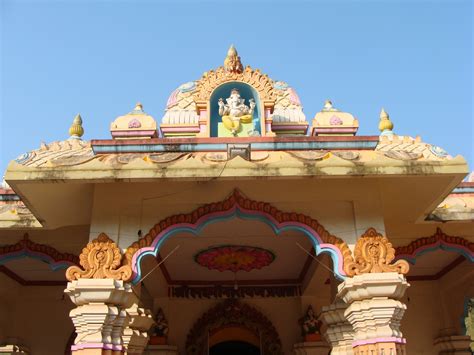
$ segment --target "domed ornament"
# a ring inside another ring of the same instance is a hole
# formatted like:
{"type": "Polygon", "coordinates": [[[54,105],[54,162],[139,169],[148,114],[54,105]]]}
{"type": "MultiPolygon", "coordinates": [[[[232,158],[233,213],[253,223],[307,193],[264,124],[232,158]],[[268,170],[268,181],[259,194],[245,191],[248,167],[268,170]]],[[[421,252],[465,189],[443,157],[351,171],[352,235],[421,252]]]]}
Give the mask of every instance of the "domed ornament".
{"type": "Polygon", "coordinates": [[[287,90],[289,86],[286,82],[282,81],[276,81],[273,85],[274,88],[278,90],[287,90]]]}
{"type": "Polygon", "coordinates": [[[431,145],[430,148],[431,153],[440,158],[446,158],[448,155],[447,151],[440,147],[435,145],[431,145]]]}
{"type": "Polygon", "coordinates": [[[191,92],[195,90],[196,89],[196,85],[194,81],[190,81],[190,82],[185,83],[179,86],[178,89],[181,93],[191,92]]]}
{"type": "Polygon", "coordinates": [[[24,164],[26,163],[35,157],[36,154],[33,152],[27,152],[25,153],[24,153],[15,159],[15,163],[16,162],[20,164],[24,164]]]}

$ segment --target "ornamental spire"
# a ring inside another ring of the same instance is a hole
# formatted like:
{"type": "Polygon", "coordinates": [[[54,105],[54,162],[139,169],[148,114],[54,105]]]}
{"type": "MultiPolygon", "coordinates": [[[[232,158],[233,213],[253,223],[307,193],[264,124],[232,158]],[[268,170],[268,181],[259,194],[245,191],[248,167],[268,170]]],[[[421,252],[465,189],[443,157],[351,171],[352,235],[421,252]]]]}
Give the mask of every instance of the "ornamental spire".
{"type": "Polygon", "coordinates": [[[240,59],[240,56],[238,56],[238,53],[233,44],[232,44],[229,49],[227,53],[227,55],[224,62],[224,68],[226,72],[235,73],[242,73],[243,71],[243,66],[240,59]]]}
{"type": "Polygon", "coordinates": [[[82,119],[80,115],[81,114],[77,114],[74,119],[72,125],[70,126],[69,131],[70,139],[78,139],[80,140],[84,133],[84,130],[82,126],[82,119]]]}
{"type": "Polygon", "coordinates": [[[389,114],[382,107],[380,114],[379,131],[380,129],[381,134],[391,134],[394,126],[390,119],[389,114]]]}

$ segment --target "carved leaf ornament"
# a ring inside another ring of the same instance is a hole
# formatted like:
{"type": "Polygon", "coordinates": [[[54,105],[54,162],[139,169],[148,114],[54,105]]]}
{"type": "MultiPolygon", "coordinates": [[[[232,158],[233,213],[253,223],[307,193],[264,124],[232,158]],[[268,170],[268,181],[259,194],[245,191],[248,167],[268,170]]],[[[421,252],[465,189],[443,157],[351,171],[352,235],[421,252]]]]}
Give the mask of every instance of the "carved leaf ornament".
{"type": "Polygon", "coordinates": [[[409,270],[409,265],[407,261],[403,260],[399,260],[393,264],[389,264],[395,259],[395,251],[388,239],[380,234],[375,229],[370,228],[360,237],[356,244],[354,252],[354,257],[355,261],[351,262],[345,264],[345,271],[349,277],[366,273],[373,273],[396,272],[400,274],[407,274],[409,270]]]}
{"type": "Polygon", "coordinates": [[[105,234],[101,233],[97,238],[87,244],[80,256],[80,264],[84,270],[76,266],[69,267],[66,272],[66,278],[70,281],[77,280],[82,278],[91,279],[100,279],[111,278],[111,279],[128,281],[131,277],[132,273],[131,267],[127,265],[121,267],[121,262],[122,256],[120,250],[114,242],[105,234]]]}

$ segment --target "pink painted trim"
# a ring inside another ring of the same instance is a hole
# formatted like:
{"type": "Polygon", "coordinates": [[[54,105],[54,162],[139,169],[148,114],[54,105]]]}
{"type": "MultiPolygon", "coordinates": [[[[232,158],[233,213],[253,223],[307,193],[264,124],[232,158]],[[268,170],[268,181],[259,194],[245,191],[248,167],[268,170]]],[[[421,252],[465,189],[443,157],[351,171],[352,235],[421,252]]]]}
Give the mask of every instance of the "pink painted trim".
{"type": "Polygon", "coordinates": [[[457,244],[450,243],[443,240],[439,240],[434,243],[428,244],[420,247],[416,249],[410,254],[400,254],[396,255],[395,260],[404,259],[416,259],[419,254],[424,252],[426,250],[439,247],[443,245],[456,249],[465,251],[468,255],[473,255],[472,251],[466,247],[461,245],[457,244]]]}
{"type": "Polygon", "coordinates": [[[340,275],[346,275],[343,269],[343,259],[341,251],[335,245],[324,243],[318,233],[307,225],[299,222],[286,222],[280,223],[269,214],[264,212],[258,211],[248,210],[235,203],[233,207],[225,211],[210,213],[198,219],[194,224],[186,223],[179,223],[168,227],[155,236],[150,246],[142,248],[135,252],[132,259],[132,269],[135,276],[138,270],[137,259],[140,255],[146,252],[153,252],[156,246],[163,236],[167,234],[174,229],[181,228],[188,228],[194,230],[198,230],[199,226],[212,219],[223,217],[234,214],[239,209],[249,215],[252,215],[264,217],[272,222],[275,227],[280,230],[286,227],[299,227],[307,230],[318,240],[320,248],[325,248],[333,250],[336,253],[338,261],[338,271],[340,275]]]}
{"type": "Polygon", "coordinates": [[[122,351],[124,346],[120,345],[109,344],[99,343],[83,343],[85,344],[80,344],[72,345],[71,348],[73,351],[85,349],[96,349],[115,350],[122,351]]]}
{"type": "Polygon", "coordinates": [[[279,130],[301,130],[306,131],[308,124],[294,125],[283,125],[273,124],[272,126],[272,130],[276,131],[279,130]]]}
{"type": "Polygon", "coordinates": [[[164,132],[200,132],[200,130],[199,126],[189,126],[187,127],[160,127],[161,131],[164,132]]]}
{"type": "Polygon", "coordinates": [[[313,132],[320,133],[353,133],[357,131],[358,129],[358,127],[354,128],[352,127],[344,128],[340,127],[328,128],[321,128],[313,127],[313,132]]]}
{"type": "Polygon", "coordinates": [[[131,130],[127,131],[111,131],[112,137],[118,137],[137,136],[152,136],[156,134],[156,130],[131,130]]]}
{"type": "MultiPolygon", "coordinates": [[[[232,143],[283,142],[362,142],[366,141],[377,142],[379,141],[379,136],[300,136],[295,137],[222,137],[205,137],[183,138],[156,138],[152,139],[116,140],[111,139],[101,140],[91,140],[91,144],[94,146],[108,145],[120,145],[141,144],[145,145],[154,144],[177,144],[182,143],[186,144],[213,143],[232,143]]],[[[373,150],[373,148],[359,148],[358,150],[373,150]]]]}
{"type": "Polygon", "coordinates": [[[382,337],[378,338],[375,338],[371,339],[354,341],[352,344],[353,347],[365,345],[369,344],[384,343],[388,343],[390,342],[402,344],[406,344],[406,339],[404,338],[390,337],[382,337]]]}

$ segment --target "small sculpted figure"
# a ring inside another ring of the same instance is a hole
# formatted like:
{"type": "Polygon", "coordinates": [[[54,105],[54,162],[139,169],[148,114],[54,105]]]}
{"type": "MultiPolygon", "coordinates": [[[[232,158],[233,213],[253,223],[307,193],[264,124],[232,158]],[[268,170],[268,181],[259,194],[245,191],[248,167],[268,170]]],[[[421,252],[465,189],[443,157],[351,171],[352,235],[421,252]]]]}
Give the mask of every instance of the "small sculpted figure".
{"type": "Polygon", "coordinates": [[[305,315],[300,321],[302,329],[302,335],[306,340],[319,338],[321,322],[317,318],[314,313],[312,306],[310,305],[307,310],[305,315]]]}
{"type": "Polygon", "coordinates": [[[160,337],[167,337],[168,331],[169,330],[168,326],[168,322],[165,318],[162,310],[160,308],[156,316],[155,322],[156,324],[153,329],[153,335],[160,337]]]}
{"type": "Polygon", "coordinates": [[[237,89],[232,89],[231,92],[230,97],[226,99],[226,104],[221,97],[218,102],[219,110],[219,114],[222,118],[222,121],[225,127],[232,132],[233,135],[236,136],[240,128],[240,123],[248,123],[252,122],[253,114],[255,106],[255,101],[252,99],[249,100],[249,106],[245,105],[245,99],[241,98],[240,93],[237,89]]]}

